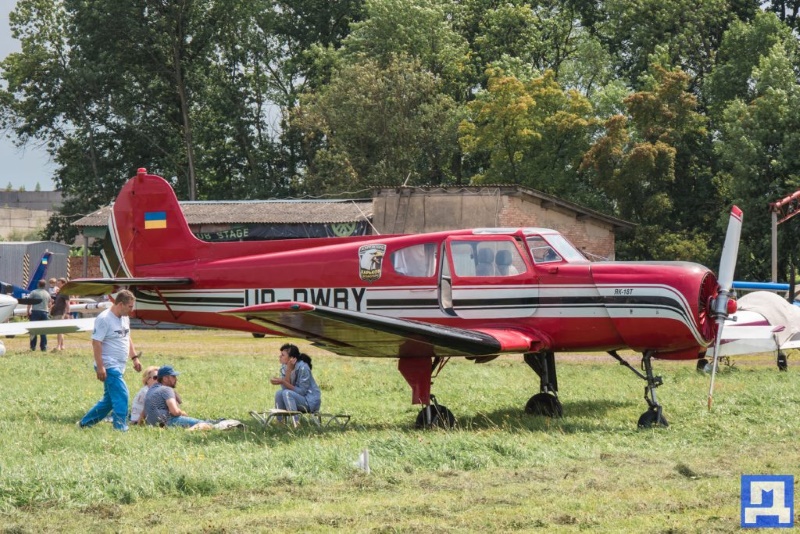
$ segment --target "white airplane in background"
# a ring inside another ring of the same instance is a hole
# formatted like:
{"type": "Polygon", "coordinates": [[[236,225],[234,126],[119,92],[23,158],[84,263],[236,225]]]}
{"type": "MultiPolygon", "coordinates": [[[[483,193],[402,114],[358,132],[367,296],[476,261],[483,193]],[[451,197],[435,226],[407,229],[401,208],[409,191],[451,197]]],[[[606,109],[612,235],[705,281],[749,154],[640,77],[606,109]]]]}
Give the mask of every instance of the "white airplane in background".
{"type": "MultiPolygon", "coordinates": [[[[98,302],[89,298],[78,298],[76,299],[70,299],[70,313],[76,312],[81,316],[90,316],[98,314],[112,305],[112,303],[108,301],[104,301],[98,302]]],[[[24,304],[18,304],[14,310],[13,317],[26,317],[28,313],[27,310],[28,306],[24,304]]]]}
{"type": "MultiPolygon", "coordinates": [[[[787,357],[783,351],[800,348],[800,307],[794,305],[775,293],[768,291],[755,291],[737,299],[738,311],[726,319],[719,350],[719,356],[729,356],[772,352],[776,354],[778,369],[787,370],[787,357]]],[[[710,347],[707,356],[713,356],[713,347],[710,347]]]]}
{"type": "MultiPolygon", "coordinates": [[[[65,319],[42,321],[5,322],[16,315],[27,315],[27,306],[20,306],[18,300],[10,295],[0,293],[0,336],[11,336],[28,334],[37,335],[66,334],[93,330],[94,322],[94,317],[75,319],[65,319]]],[[[91,312],[100,311],[111,306],[112,302],[86,302],[70,306],[72,311],[86,310],[91,312]]],[[[0,340],[0,357],[5,353],[5,345],[0,340]]]]}

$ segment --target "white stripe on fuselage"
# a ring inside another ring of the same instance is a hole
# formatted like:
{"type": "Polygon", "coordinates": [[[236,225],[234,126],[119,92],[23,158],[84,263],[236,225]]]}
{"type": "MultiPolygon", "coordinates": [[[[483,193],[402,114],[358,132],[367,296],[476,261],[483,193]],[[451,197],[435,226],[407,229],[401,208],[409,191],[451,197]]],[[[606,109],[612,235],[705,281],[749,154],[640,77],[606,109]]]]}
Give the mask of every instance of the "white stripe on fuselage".
{"type": "MultiPolygon", "coordinates": [[[[701,345],[702,339],[694,323],[691,309],[683,295],[670,286],[637,284],[625,286],[632,292],[614,302],[608,299],[620,296],[618,286],[570,285],[516,286],[454,286],[454,299],[473,302],[468,306],[456,306],[456,311],[461,317],[469,319],[499,319],[515,317],[556,318],[574,319],[595,318],[631,319],[668,318],[684,323],[701,345]],[[504,303],[511,299],[535,299],[532,304],[515,307],[504,303]],[[641,299],[654,299],[654,304],[641,303],[641,299]]],[[[174,312],[218,312],[238,307],[277,302],[301,302],[399,318],[420,319],[449,318],[439,307],[437,286],[408,286],[379,288],[352,287],[338,288],[283,288],[204,290],[163,290],[160,297],[155,293],[145,291],[137,304],[140,310],[166,310],[160,298],[165,298],[174,312]]]]}

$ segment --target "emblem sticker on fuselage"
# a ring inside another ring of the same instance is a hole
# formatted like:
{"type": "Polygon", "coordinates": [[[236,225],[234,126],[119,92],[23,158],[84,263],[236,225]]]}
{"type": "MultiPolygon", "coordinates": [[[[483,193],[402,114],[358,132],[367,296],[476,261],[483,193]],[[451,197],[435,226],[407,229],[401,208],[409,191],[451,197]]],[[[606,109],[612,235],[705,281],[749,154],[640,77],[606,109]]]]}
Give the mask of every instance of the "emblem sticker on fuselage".
{"type": "Polygon", "coordinates": [[[380,244],[365,245],[360,247],[358,252],[359,258],[359,275],[362,280],[370,282],[380,279],[383,259],[385,255],[386,245],[380,244]]]}

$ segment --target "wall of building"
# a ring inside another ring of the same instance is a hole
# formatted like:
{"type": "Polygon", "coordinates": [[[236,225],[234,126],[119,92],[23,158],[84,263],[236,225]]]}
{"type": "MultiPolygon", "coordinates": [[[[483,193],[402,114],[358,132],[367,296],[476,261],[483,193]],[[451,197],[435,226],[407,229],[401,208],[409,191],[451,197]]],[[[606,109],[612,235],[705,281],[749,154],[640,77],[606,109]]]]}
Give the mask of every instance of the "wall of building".
{"type": "Polygon", "coordinates": [[[60,191],[0,191],[0,237],[7,240],[12,234],[18,237],[26,235],[32,232],[42,230],[57,208],[63,204],[63,199],[60,191]]]}
{"type": "Polygon", "coordinates": [[[89,256],[87,266],[87,275],[83,273],[84,258],[80,256],[78,257],[71,257],[69,265],[69,279],[82,278],[102,278],[101,264],[99,256],[89,256]]]}
{"type": "Polygon", "coordinates": [[[540,227],[553,229],[558,231],[569,239],[582,252],[608,259],[614,259],[615,235],[611,226],[598,220],[587,217],[576,217],[576,214],[555,208],[542,207],[540,202],[528,201],[519,197],[504,197],[503,209],[500,215],[500,226],[517,227],[540,227]]]}
{"type": "Polygon", "coordinates": [[[18,238],[26,235],[31,232],[40,231],[44,229],[53,212],[41,210],[31,210],[19,208],[0,207],[0,237],[6,239],[13,235],[18,238]]]}
{"type": "Polygon", "coordinates": [[[519,194],[515,188],[489,188],[475,192],[465,190],[459,194],[443,191],[425,191],[410,189],[385,190],[373,198],[373,223],[380,234],[404,233],[420,233],[454,229],[489,227],[543,227],[559,231],[580,249],[590,255],[610,259],[614,259],[615,236],[611,225],[602,221],[550,203],[544,205],[540,199],[519,194]]]}

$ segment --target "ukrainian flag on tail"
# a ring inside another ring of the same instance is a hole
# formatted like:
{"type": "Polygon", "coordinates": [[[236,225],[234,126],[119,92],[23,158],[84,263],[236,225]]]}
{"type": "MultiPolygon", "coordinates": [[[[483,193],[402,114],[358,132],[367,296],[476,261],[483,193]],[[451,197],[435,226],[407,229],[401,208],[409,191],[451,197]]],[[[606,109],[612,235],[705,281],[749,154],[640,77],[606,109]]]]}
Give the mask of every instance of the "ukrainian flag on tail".
{"type": "Polygon", "coordinates": [[[146,230],[153,229],[163,229],[167,228],[166,212],[162,211],[156,212],[145,212],[144,217],[144,227],[146,230]]]}

